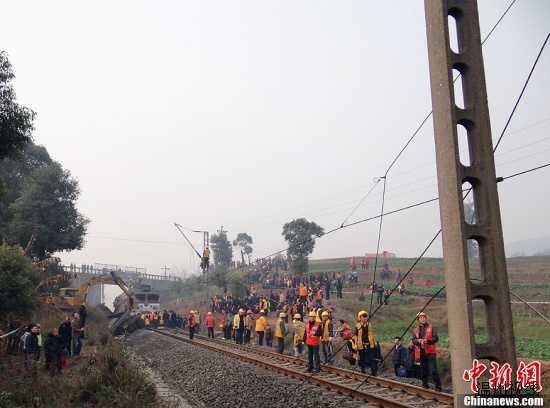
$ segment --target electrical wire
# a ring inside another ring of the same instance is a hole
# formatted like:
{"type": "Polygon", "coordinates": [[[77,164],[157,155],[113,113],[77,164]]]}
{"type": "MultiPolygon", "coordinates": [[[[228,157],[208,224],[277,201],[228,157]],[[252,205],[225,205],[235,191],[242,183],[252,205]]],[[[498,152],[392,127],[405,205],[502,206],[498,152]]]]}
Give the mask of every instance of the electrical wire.
{"type": "MultiPolygon", "coordinates": [[[[331,230],[316,238],[321,238],[340,230],[343,229],[352,227],[356,225],[375,220],[381,217],[395,214],[427,204],[435,202],[440,199],[437,197],[422,201],[374,216],[368,217],[331,230]]],[[[156,241],[148,240],[131,239],[115,237],[107,237],[86,235],[87,238],[105,239],[112,240],[135,242],[139,242],[161,244],[186,245],[185,243],[177,242],[156,241]]],[[[497,177],[496,181],[499,182],[518,176],[533,172],[550,166],[550,162],[543,165],[532,168],[513,174],[507,176],[497,177]]],[[[261,260],[269,258],[285,252],[294,247],[292,246],[259,258],[261,260]]],[[[307,240],[295,245],[300,245],[309,241],[307,240]]],[[[241,269],[241,268],[230,269],[230,271],[241,269]]],[[[464,192],[467,192],[471,189],[465,189],[464,192]]],[[[189,249],[193,250],[192,244],[189,249]]],[[[316,239],[312,237],[311,239],[316,239]]]]}
{"type": "Polygon", "coordinates": [[[516,101],[516,102],[500,136],[493,150],[494,153],[498,147],[509,124],[522,98],[526,88],[536,67],[542,53],[550,37],[550,32],[546,37],[546,38],[538,54],[526,80],[523,86],[519,96],[516,101]]]}
{"type": "Polygon", "coordinates": [[[503,19],[514,4],[516,0],[513,0],[505,11],[493,27],[482,42],[481,44],[483,45],[488,38],[490,37],[493,32],[503,19]]]}
{"type": "MultiPolygon", "coordinates": [[[[378,262],[379,253],[380,249],[380,244],[382,232],[382,224],[384,217],[380,215],[379,222],[378,235],[377,239],[376,252],[373,271],[373,285],[376,279],[376,274],[378,262]]],[[[389,172],[389,168],[384,178],[384,182],[382,196],[381,210],[381,214],[385,213],[384,212],[384,207],[385,203],[387,174],[389,172]]],[[[371,315],[374,291],[372,291],[371,296],[369,310],[369,315],[371,315]]],[[[397,160],[397,157],[392,164],[397,160]]],[[[402,152],[405,150],[403,148],[402,152]]]]}
{"type": "MultiPolygon", "coordinates": [[[[445,287],[443,287],[432,296],[430,300],[418,313],[424,311],[428,304],[434,299],[442,292],[445,287]]],[[[345,401],[354,394],[350,393],[346,395],[340,400],[339,400],[332,405],[331,406],[337,405],[345,401]]],[[[356,391],[372,377],[372,374],[370,374],[359,384],[357,386],[353,391],[356,391]]],[[[403,338],[413,325],[416,319],[415,317],[399,338],[403,338]]],[[[384,362],[391,353],[391,349],[383,358],[380,362],[379,365],[384,362]]],[[[368,320],[370,321],[370,315],[368,320]]]]}
{"type": "MultiPolygon", "coordinates": [[[[240,228],[248,230],[256,230],[277,227],[283,222],[287,221],[288,218],[273,220],[258,224],[247,226],[247,223],[264,220],[291,212],[335,199],[364,189],[368,187],[372,189],[372,185],[367,185],[355,189],[349,190],[339,194],[308,204],[289,210],[257,218],[231,224],[231,229],[240,228]]],[[[300,218],[319,213],[349,204],[355,204],[358,200],[353,200],[305,213],[301,214],[300,218]]],[[[391,176],[393,180],[404,175],[409,175],[414,171],[430,166],[435,165],[435,160],[391,176]]],[[[550,118],[547,118],[505,134],[504,137],[512,135],[550,121],[550,118]]],[[[395,187],[387,190],[387,192],[392,192],[418,183],[430,179],[435,179],[435,174],[422,179],[395,187]]],[[[548,140],[548,138],[544,138],[539,140],[496,155],[496,157],[523,149],[534,144],[548,140]]],[[[346,211],[354,211],[356,207],[359,208],[366,197],[358,204],[354,207],[341,209],[342,210],[326,213],[319,216],[320,217],[335,214],[346,211]]],[[[381,193],[367,194],[373,197],[381,195],[381,193]]],[[[522,160],[532,156],[525,156],[514,161],[522,160]]],[[[507,164],[512,162],[508,162],[499,164],[499,167],[507,164]]],[[[541,154],[546,151],[541,151],[536,154],[541,154]]],[[[420,191],[421,189],[410,191],[413,192],[420,191]]],[[[461,153],[468,151],[465,148],[461,153]]],[[[376,177],[375,182],[381,179],[376,177]]],[[[189,231],[193,230],[183,227],[189,231]]],[[[435,182],[432,187],[437,185],[435,182]]],[[[347,222],[347,217],[344,222],[347,222]]]]}
{"type": "MultiPolygon", "coordinates": [[[[397,155],[387,169],[383,177],[386,178],[390,170],[413,140],[434,112],[431,110],[424,119],[397,155]]],[[[514,4],[516,0],[513,0],[505,11],[481,43],[482,46],[488,39],[503,19],[514,4]]],[[[453,83],[456,82],[460,75],[458,75],[454,78],[453,83]]],[[[351,215],[351,214],[345,219],[347,220],[351,215]]],[[[361,202],[367,197],[366,195],[361,202]]],[[[369,191],[367,195],[371,192],[369,191]]],[[[356,210],[354,209],[352,213],[356,210]]]]}
{"type": "Polygon", "coordinates": [[[134,239],[127,238],[111,237],[98,236],[90,235],[86,235],[87,238],[102,239],[113,240],[124,241],[137,242],[150,243],[163,244],[184,245],[183,243],[179,242],[157,241],[152,240],[134,239]]]}
{"type": "Polygon", "coordinates": [[[341,224],[341,226],[345,225],[348,219],[370,194],[374,189],[381,179],[382,178],[375,178],[374,180],[374,184],[367,194],[364,197],[357,205],[348,216],[341,224]]]}
{"type": "Polygon", "coordinates": [[[503,177],[497,177],[497,182],[500,182],[514,177],[532,172],[550,166],[550,163],[549,163],[539,166],[523,171],[513,174],[509,176],[503,177]]]}
{"type": "MultiPolygon", "coordinates": [[[[438,196],[430,199],[419,202],[374,216],[367,218],[329,230],[319,237],[311,237],[294,245],[289,246],[282,250],[274,252],[259,259],[260,261],[266,259],[271,258],[275,256],[286,252],[290,249],[300,246],[313,240],[320,239],[341,230],[355,226],[366,222],[375,220],[385,216],[391,215],[430,203],[440,200],[438,196]]],[[[512,175],[501,177],[497,177],[496,182],[501,182],[507,179],[511,178],[545,168],[550,166],[550,163],[539,166],[512,175]]],[[[434,242],[441,232],[441,230],[439,230],[422,253],[413,264],[412,268],[417,264],[434,242]]],[[[468,188],[463,190],[464,194],[464,200],[473,189],[468,188]]],[[[399,283],[402,282],[412,269],[410,269],[403,277],[399,283]]],[[[228,270],[227,273],[241,269],[241,267],[228,270]]],[[[378,308],[371,314],[374,315],[379,308],[378,308]]],[[[396,287],[391,292],[395,291],[396,287]]]]}
{"type": "MultiPolygon", "coordinates": [[[[519,96],[498,141],[493,151],[494,154],[515,112],[534,70],[542,52],[550,36],[550,33],[546,38],[546,39],[538,55],[519,96]]],[[[431,242],[427,246],[424,251],[409,270],[392,290],[387,299],[389,299],[396,289],[403,281],[412,270],[418,261],[422,258],[424,254],[431,246],[437,237],[441,234],[442,230],[440,229],[435,235],[431,242]]],[[[525,174],[535,170],[549,166],[550,164],[545,165],[506,177],[509,178],[516,176],[520,174],[525,174]]],[[[444,285],[437,293],[432,296],[422,309],[421,313],[433,300],[445,287],[444,285]]],[[[380,304],[376,310],[369,316],[369,321],[375,313],[381,308],[382,304],[380,304]]],[[[414,320],[405,331],[401,337],[408,331],[414,322],[414,320]]],[[[469,188],[464,199],[467,197],[473,188],[469,188]]],[[[504,177],[500,177],[495,181],[500,182],[504,180],[504,177]]],[[[375,290],[371,290],[371,307],[372,305],[372,296],[375,290]]],[[[475,211],[472,215],[472,221],[474,220],[475,211]]],[[[365,382],[370,376],[363,381],[365,382]]],[[[349,395],[344,398],[348,399],[349,395]]],[[[360,388],[361,384],[356,388],[360,388]]]]}
{"type": "MultiPolygon", "coordinates": [[[[433,113],[433,109],[424,119],[419,126],[400,151],[391,163],[386,171],[383,178],[384,180],[384,186],[382,195],[381,214],[383,214],[384,210],[386,187],[388,175],[391,169],[427,121],[433,113]]],[[[378,232],[376,252],[373,274],[373,285],[376,280],[376,274],[379,255],[382,230],[383,217],[381,215],[380,219],[378,232]]],[[[483,41],[482,45],[491,35],[515,2],[515,0],[513,1],[483,41]]],[[[369,313],[372,311],[373,298],[374,294],[372,290],[371,295],[369,313]]],[[[366,195],[352,212],[352,214],[361,203],[368,197],[366,195]]],[[[503,135],[514,112],[512,112],[509,120],[502,133],[503,135]]],[[[456,76],[453,82],[456,82],[460,75],[456,76]]],[[[350,214],[346,219],[346,221],[352,215],[350,214]]],[[[531,72],[534,70],[534,66],[531,72]]],[[[516,107],[519,102],[518,100],[516,107]]],[[[371,190],[367,195],[370,194],[371,190]]],[[[535,64],[538,60],[538,57],[535,64]]],[[[525,90],[526,85],[524,87],[525,90]]]]}
{"type": "MultiPolygon", "coordinates": [[[[543,46],[527,80],[525,84],[513,110],[493,151],[494,152],[497,148],[511,120],[517,107],[529,80],[541,54],[548,39],[548,35],[543,46]]],[[[431,242],[430,242],[421,255],[413,265],[413,267],[403,276],[401,280],[398,284],[392,291],[390,294],[390,297],[398,286],[412,270],[412,269],[421,258],[424,254],[431,246],[435,240],[441,233],[441,228],[435,235],[431,242]]],[[[387,177],[388,172],[406,148],[410,143],[414,137],[413,135],[389,167],[385,175],[384,180],[384,189],[382,201],[382,208],[381,213],[384,213],[383,209],[385,198],[385,189],[387,177]]],[[[380,224],[375,264],[373,279],[373,283],[375,281],[376,271],[376,263],[378,258],[379,250],[379,245],[381,233],[381,229],[383,214],[380,217],[380,224]]],[[[507,9],[502,17],[498,21],[495,26],[490,32],[486,38],[482,43],[483,44],[502,20],[504,16],[515,2],[514,0],[510,6],[507,9]]],[[[373,314],[369,313],[369,321],[375,313],[380,309],[381,305],[380,304],[373,314]]],[[[426,303],[426,304],[422,310],[424,310],[430,303],[436,295],[426,303]]],[[[372,307],[372,303],[374,291],[371,291],[371,309],[372,307]]],[[[420,127],[422,127],[425,122],[432,112],[431,111],[420,127]]],[[[468,196],[471,190],[470,188],[463,199],[468,196]]],[[[344,398],[346,399],[350,396],[348,395],[344,398]]],[[[361,384],[356,388],[358,388],[363,384],[361,384]]],[[[342,222],[341,228],[344,224],[342,222]]],[[[442,288],[438,293],[444,289],[442,288]]],[[[419,129],[417,129],[416,135],[419,129]]],[[[407,330],[409,329],[412,323],[407,330]]]]}

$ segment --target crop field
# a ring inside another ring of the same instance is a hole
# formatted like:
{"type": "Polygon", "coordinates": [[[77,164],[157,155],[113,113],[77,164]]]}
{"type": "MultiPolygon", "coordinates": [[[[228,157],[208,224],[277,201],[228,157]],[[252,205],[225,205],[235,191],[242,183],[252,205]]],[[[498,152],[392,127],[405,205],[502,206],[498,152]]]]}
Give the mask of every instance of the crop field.
{"type": "MultiPolygon", "coordinates": [[[[440,347],[449,347],[449,340],[447,327],[447,309],[445,301],[445,278],[443,268],[443,258],[423,258],[411,269],[416,259],[405,258],[379,259],[376,272],[376,282],[391,290],[397,285],[396,279],[399,268],[403,275],[409,273],[404,280],[406,292],[403,297],[394,291],[387,304],[378,308],[375,295],[372,300],[368,290],[374,278],[374,264],[372,258],[369,270],[361,269],[360,256],[356,256],[359,278],[357,284],[346,284],[344,298],[355,308],[365,308],[373,313],[373,324],[379,341],[391,343],[396,335],[407,337],[412,336],[412,328],[407,329],[410,323],[415,323],[414,316],[438,291],[439,293],[425,310],[429,317],[429,321],[436,325],[440,339],[438,343],[440,347]],[[385,260],[392,274],[389,281],[382,282],[379,277],[385,260]],[[362,303],[357,300],[361,292],[366,296],[366,302],[362,303]],[[413,279],[413,286],[407,283],[409,277],[413,279]],[[427,280],[431,283],[429,288],[424,285],[427,280]]],[[[550,320],[550,256],[510,258],[507,262],[515,334],[516,350],[518,357],[550,361],[550,325],[545,319],[550,320]]],[[[349,272],[351,257],[335,259],[310,261],[310,273],[331,273],[338,271],[349,272]]],[[[485,317],[483,302],[474,300],[474,330],[477,343],[481,343],[487,340],[485,317]]],[[[479,276],[479,266],[475,260],[469,265],[473,276],[479,276]]]]}

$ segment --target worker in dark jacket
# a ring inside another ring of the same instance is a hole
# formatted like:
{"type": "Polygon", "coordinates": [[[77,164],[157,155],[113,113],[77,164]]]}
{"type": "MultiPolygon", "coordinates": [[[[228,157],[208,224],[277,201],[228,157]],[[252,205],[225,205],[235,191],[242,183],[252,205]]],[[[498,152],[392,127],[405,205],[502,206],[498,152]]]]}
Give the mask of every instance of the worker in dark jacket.
{"type": "Polygon", "coordinates": [[[40,350],[38,344],[38,337],[39,329],[36,325],[32,325],[31,332],[27,336],[25,340],[25,366],[27,373],[34,375],[36,374],[38,364],[40,356],[40,350]]]}
{"type": "Polygon", "coordinates": [[[85,326],[87,316],[86,303],[87,302],[83,301],[79,309],[78,314],[79,312],[81,326],[84,328],[85,326]]]}
{"type": "Polygon", "coordinates": [[[71,336],[72,332],[71,327],[71,322],[69,317],[67,316],[64,320],[60,325],[58,331],[59,335],[63,341],[65,346],[70,356],[71,348],[71,336]]]}
{"type": "Polygon", "coordinates": [[[411,339],[409,342],[409,347],[406,349],[407,353],[405,361],[406,374],[407,378],[419,378],[419,364],[416,364],[415,359],[415,347],[411,339]]]}
{"type": "MultiPolygon", "coordinates": [[[[399,377],[398,369],[405,369],[405,361],[407,352],[406,348],[400,343],[400,337],[396,336],[394,339],[394,346],[392,349],[393,351],[392,362],[394,366],[394,371],[396,376],[399,377]]],[[[400,375],[403,376],[405,375],[400,375]]]]}
{"type": "Polygon", "coordinates": [[[73,319],[71,322],[71,329],[73,356],[78,357],[80,353],[82,346],[82,341],[81,334],[85,331],[81,324],[79,314],[75,312],[73,315],[73,319]]]}
{"type": "Polygon", "coordinates": [[[55,373],[60,373],[62,364],[61,362],[61,358],[64,347],[64,343],[63,339],[59,336],[59,332],[57,328],[54,328],[47,336],[44,342],[45,362],[45,370],[51,374],[49,375],[54,377],[55,373]]]}

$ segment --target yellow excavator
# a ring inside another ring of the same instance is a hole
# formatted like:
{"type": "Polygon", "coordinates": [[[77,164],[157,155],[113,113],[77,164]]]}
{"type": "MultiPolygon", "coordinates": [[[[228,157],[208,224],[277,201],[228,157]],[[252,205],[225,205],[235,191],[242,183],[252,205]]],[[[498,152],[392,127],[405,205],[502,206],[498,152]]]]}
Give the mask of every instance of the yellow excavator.
{"type": "Polygon", "coordinates": [[[70,309],[78,308],[86,299],[88,291],[91,286],[108,282],[115,282],[123,291],[127,296],[129,302],[128,309],[133,309],[136,299],[133,293],[122,280],[114,271],[110,271],[110,275],[102,275],[88,279],[81,284],[79,288],[68,287],[59,289],[59,296],[63,298],[66,304],[70,306],[70,309]]]}
{"type": "Polygon", "coordinates": [[[110,276],[106,275],[101,275],[87,280],[82,283],[79,288],[68,287],[59,289],[59,294],[49,297],[50,301],[44,299],[50,303],[55,302],[55,306],[63,310],[70,310],[75,311],[86,299],[89,288],[94,285],[110,282],[114,282],[121,288],[125,295],[126,303],[123,307],[123,311],[115,314],[108,314],[111,330],[115,335],[127,333],[140,328],[144,326],[143,320],[134,311],[134,307],[138,304],[138,300],[132,290],[130,290],[118,275],[114,271],[110,271],[110,276]]]}

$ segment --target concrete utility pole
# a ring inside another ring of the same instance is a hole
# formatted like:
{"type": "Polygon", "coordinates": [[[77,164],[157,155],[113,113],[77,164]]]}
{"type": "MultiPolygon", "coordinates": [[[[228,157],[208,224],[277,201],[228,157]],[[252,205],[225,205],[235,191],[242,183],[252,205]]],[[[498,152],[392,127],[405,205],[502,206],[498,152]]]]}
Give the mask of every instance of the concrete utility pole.
{"type": "Polygon", "coordinates": [[[434,123],[445,275],[453,384],[456,407],[463,406],[460,395],[471,394],[470,384],[462,379],[464,371],[472,369],[472,359],[489,359],[500,364],[509,363],[514,377],[517,369],[514,335],[495,170],[481,43],[477,4],[476,0],[425,0],[425,5],[434,123]],[[472,299],[480,299],[484,302],[487,343],[475,344],[473,317],[472,299]],[[480,281],[471,281],[467,251],[467,239],[474,239],[479,246],[480,281]],[[464,187],[472,187],[475,220],[473,224],[465,223],[462,191],[464,187]],[[457,126],[463,126],[467,133],[467,147],[471,163],[460,163],[457,126]],[[453,83],[453,69],[461,74],[464,109],[458,108],[453,83]],[[449,17],[455,19],[458,48],[455,53],[450,48],[449,17]]]}
{"type": "Polygon", "coordinates": [[[207,248],[205,247],[209,247],[209,233],[208,231],[204,231],[203,234],[203,250],[207,248]]]}

